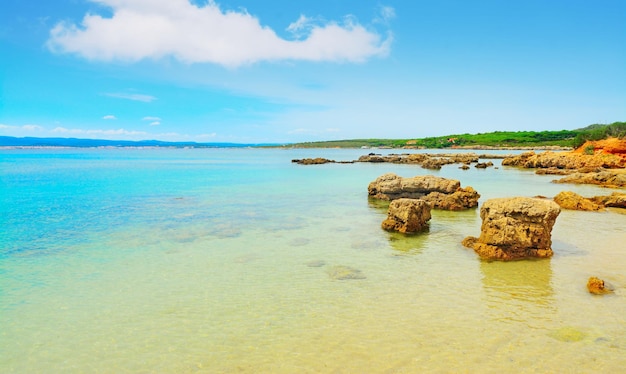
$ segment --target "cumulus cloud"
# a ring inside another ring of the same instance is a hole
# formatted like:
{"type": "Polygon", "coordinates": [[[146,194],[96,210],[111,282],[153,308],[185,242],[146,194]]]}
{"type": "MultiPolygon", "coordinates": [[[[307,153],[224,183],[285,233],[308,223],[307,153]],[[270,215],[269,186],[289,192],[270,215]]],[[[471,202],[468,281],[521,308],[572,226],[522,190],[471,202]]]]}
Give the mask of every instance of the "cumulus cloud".
{"type": "Polygon", "coordinates": [[[156,126],[160,125],[160,122],[158,121],[153,121],[155,122],[151,122],[150,125],[151,126],[156,126]]]}
{"type": "Polygon", "coordinates": [[[105,93],[104,95],[111,97],[124,99],[136,101],[147,102],[151,102],[157,99],[156,97],[150,95],[140,94],[115,93],[105,93]]]}
{"type": "Polygon", "coordinates": [[[113,115],[106,115],[101,118],[104,120],[117,120],[117,117],[113,115]]]}
{"type": "Polygon", "coordinates": [[[144,121],[161,121],[161,119],[160,117],[152,116],[146,116],[141,119],[144,121]]]}
{"type": "Polygon", "coordinates": [[[392,38],[391,32],[384,36],[359,24],[350,16],[339,22],[316,22],[303,15],[286,29],[294,34],[296,40],[288,40],[280,37],[270,28],[261,24],[258,18],[244,11],[224,11],[213,0],[202,6],[194,5],[188,0],[90,0],[112,9],[112,16],[108,18],[95,14],[86,14],[80,25],[66,22],[57,23],[51,30],[47,45],[53,51],[60,53],[73,53],[91,60],[109,61],[116,60],[133,62],[145,59],[156,59],[172,57],[186,63],[211,63],[232,67],[263,61],[290,60],[361,62],[373,56],[384,56],[388,54],[392,38]]]}

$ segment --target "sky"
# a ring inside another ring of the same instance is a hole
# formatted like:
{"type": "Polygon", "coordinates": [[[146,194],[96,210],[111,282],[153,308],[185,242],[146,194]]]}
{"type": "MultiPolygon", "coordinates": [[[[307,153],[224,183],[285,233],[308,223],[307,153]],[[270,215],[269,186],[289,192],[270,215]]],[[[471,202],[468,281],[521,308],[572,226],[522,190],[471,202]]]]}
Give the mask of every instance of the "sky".
{"type": "Polygon", "coordinates": [[[62,137],[107,139],[253,143],[278,143],[365,138],[414,138],[497,131],[533,131],[575,129],[592,124],[626,121],[626,0],[300,0],[1,0],[0,5],[0,135],[24,137],[62,137]]]}

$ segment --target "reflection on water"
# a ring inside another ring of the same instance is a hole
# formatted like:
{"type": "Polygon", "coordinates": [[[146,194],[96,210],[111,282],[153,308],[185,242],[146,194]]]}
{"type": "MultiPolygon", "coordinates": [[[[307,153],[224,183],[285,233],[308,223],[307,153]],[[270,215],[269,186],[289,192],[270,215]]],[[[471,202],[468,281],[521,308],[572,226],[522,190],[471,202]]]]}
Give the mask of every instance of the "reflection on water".
{"type": "Polygon", "coordinates": [[[551,283],[552,279],[552,272],[550,260],[537,260],[502,262],[497,261],[491,262],[481,260],[480,269],[483,275],[482,280],[485,297],[485,301],[490,318],[497,321],[522,322],[530,327],[543,326],[555,315],[554,294],[551,283]],[[502,313],[503,308],[507,309],[507,313],[502,313]]]}

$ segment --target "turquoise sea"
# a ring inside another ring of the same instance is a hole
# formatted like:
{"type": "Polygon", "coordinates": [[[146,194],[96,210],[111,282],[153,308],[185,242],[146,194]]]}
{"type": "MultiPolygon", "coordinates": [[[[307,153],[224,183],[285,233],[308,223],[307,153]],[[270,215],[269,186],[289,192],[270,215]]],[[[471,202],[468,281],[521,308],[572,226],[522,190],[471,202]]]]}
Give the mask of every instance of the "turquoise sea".
{"type": "Polygon", "coordinates": [[[323,157],[339,160],[353,160],[371,150],[299,149],[149,149],[114,148],[108,149],[0,149],[0,373],[317,373],[520,372],[617,373],[626,369],[626,215],[616,208],[602,213],[562,211],[552,232],[554,258],[539,261],[485,262],[459,243],[468,235],[478,236],[481,224],[478,210],[459,212],[433,211],[428,233],[408,237],[385,232],[379,227],[386,214],[386,205],[367,200],[367,184],[388,171],[404,176],[431,174],[460,180],[463,186],[473,186],[485,199],[510,196],[553,196],[566,189],[586,196],[605,195],[613,190],[592,186],[553,184],[555,177],[535,175],[532,170],[503,167],[462,171],[454,164],[435,171],[409,165],[355,163],[306,166],[290,163],[294,158],[323,157]],[[615,287],[615,294],[594,297],[585,290],[588,277],[598,276],[615,287]],[[340,265],[361,271],[359,279],[338,280],[332,277],[340,265]]]}

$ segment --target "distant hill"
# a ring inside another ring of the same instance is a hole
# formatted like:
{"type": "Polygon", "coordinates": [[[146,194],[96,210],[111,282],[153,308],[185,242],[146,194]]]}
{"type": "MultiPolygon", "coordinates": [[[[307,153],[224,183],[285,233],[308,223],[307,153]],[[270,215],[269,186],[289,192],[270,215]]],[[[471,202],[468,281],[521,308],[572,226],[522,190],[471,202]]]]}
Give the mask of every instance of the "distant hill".
{"type": "Polygon", "coordinates": [[[249,144],[227,143],[208,143],[186,142],[169,142],[154,140],[135,141],[115,140],[86,139],[72,138],[47,138],[25,137],[16,137],[0,136],[0,146],[9,147],[105,147],[171,147],[182,148],[186,147],[197,148],[212,148],[235,147],[267,146],[275,144],[249,144]]]}
{"type": "Polygon", "coordinates": [[[575,130],[545,131],[519,131],[515,132],[509,131],[498,131],[486,133],[468,134],[456,134],[434,137],[403,139],[356,139],[300,143],[292,144],[293,147],[306,148],[344,148],[377,147],[395,148],[410,147],[427,148],[478,147],[482,146],[495,147],[542,147],[549,146],[572,147],[576,148],[581,145],[587,140],[598,140],[610,137],[622,138],[626,136],[626,122],[616,122],[610,125],[602,124],[596,124],[575,130]]]}

